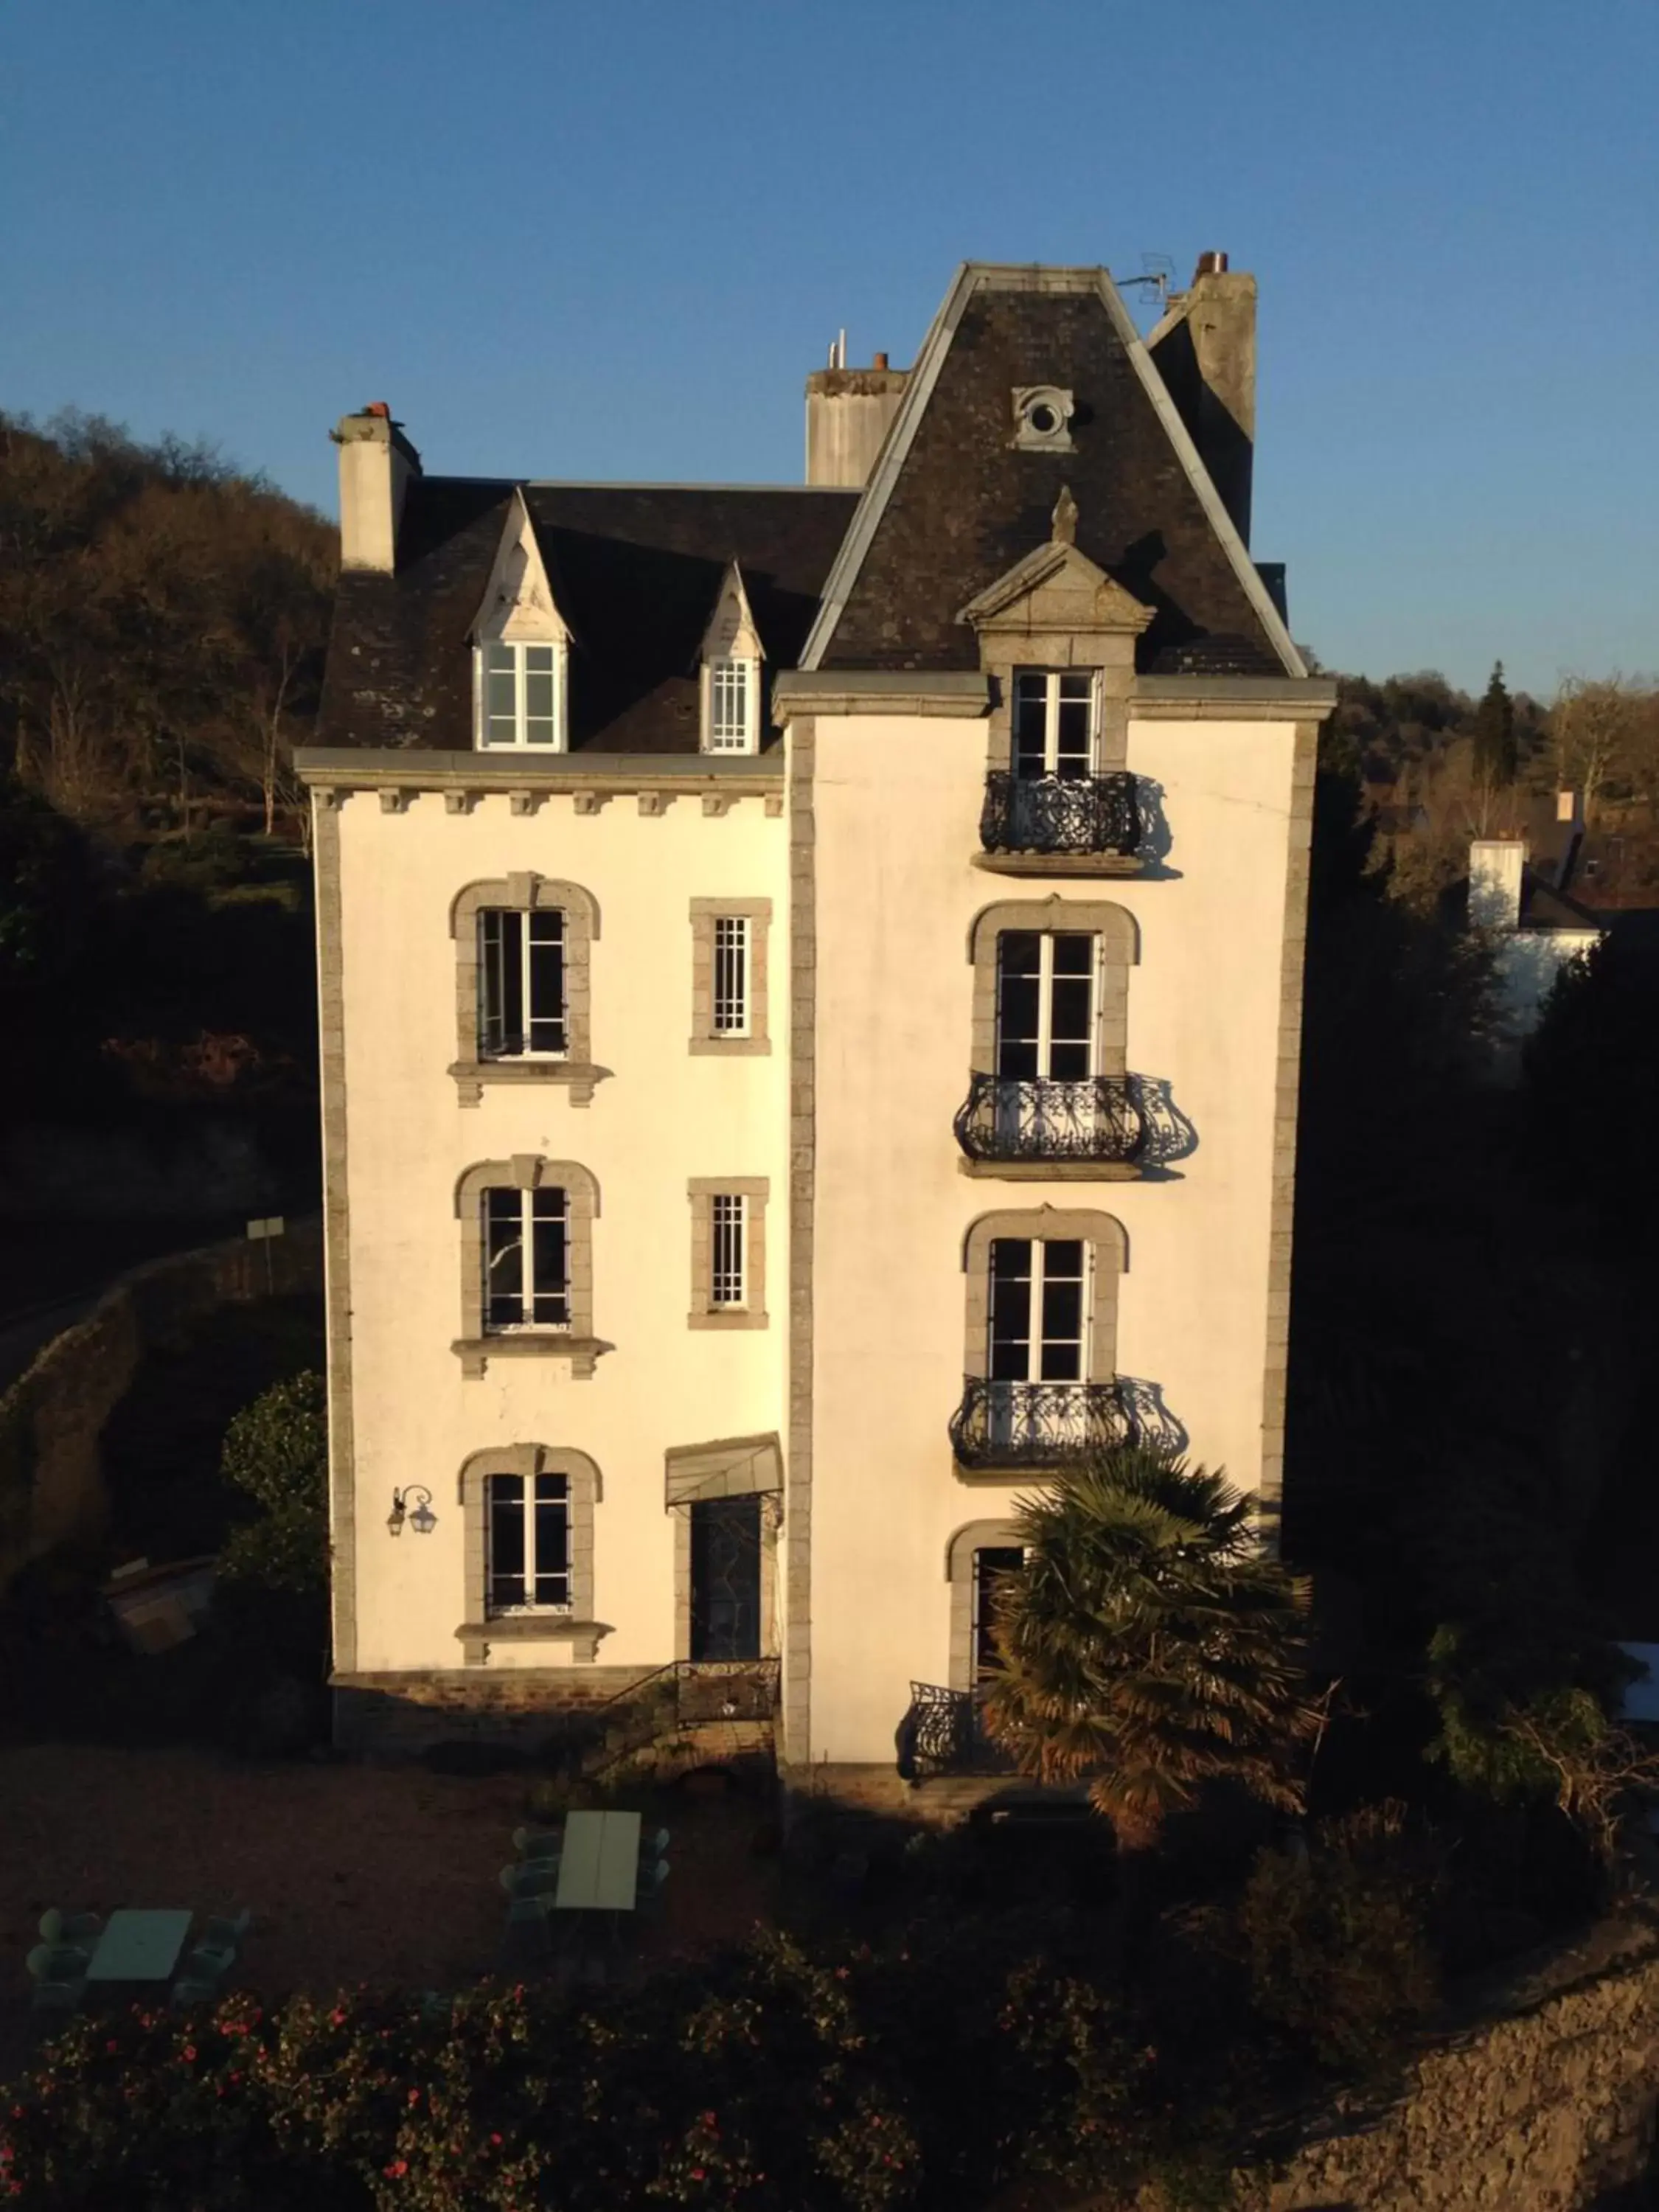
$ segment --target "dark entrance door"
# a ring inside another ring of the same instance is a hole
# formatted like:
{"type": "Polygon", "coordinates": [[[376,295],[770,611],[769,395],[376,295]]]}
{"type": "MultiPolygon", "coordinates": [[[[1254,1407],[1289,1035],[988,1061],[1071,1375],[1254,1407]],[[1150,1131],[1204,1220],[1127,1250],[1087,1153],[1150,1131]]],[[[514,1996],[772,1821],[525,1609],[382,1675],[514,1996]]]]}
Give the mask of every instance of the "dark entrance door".
{"type": "Polygon", "coordinates": [[[981,1680],[999,1670],[1000,1664],[993,1634],[995,1585],[1001,1576],[1021,1570],[1025,1554],[1020,1547],[988,1547],[974,1553],[973,1607],[973,1652],[975,1679],[981,1680]]]}
{"type": "Polygon", "coordinates": [[[690,1505],[691,1589],[690,1658],[695,1661],[753,1660],[760,1656],[760,1581],[761,1498],[757,1495],[695,1502],[690,1505]]]}

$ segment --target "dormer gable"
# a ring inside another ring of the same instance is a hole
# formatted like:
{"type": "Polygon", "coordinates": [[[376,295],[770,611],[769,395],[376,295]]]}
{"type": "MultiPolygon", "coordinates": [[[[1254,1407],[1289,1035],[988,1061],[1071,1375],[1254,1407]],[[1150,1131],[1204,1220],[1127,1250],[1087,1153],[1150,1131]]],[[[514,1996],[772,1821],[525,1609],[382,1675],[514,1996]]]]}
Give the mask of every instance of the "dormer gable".
{"type": "Polygon", "coordinates": [[[1078,510],[1067,488],[1062,487],[1054,514],[1052,538],[1035,549],[958,611],[957,622],[972,626],[980,640],[982,662],[988,668],[1016,656],[1058,665],[1133,665],[1134,641],[1152,622],[1154,611],[1139,601],[1079,550],[1073,540],[1078,510]]]}
{"type": "Polygon", "coordinates": [[[766,656],[738,564],[729,562],[700,647],[701,750],[720,753],[752,753],[759,750],[761,668],[766,656]]]}
{"type": "Polygon", "coordinates": [[[515,488],[484,592],[472,625],[474,673],[474,742],[478,750],[566,750],[568,744],[568,661],[571,632],[556,603],[522,489],[515,488]]]}
{"type": "Polygon", "coordinates": [[[558,607],[522,489],[515,487],[487,585],[470,633],[475,643],[501,642],[568,645],[572,633],[558,607]]]}

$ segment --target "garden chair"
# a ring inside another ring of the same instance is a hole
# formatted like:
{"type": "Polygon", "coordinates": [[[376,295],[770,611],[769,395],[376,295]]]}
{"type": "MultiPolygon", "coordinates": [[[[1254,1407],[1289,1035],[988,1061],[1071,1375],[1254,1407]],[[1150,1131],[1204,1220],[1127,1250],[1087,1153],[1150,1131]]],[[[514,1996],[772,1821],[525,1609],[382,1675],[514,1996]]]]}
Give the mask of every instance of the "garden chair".
{"type": "Polygon", "coordinates": [[[519,1862],[501,1870],[498,1879],[501,1888],[510,1899],[552,1891],[557,1887],[558,1863],[544,1861],[519,1862]]]}
{"type": "Polygon", "coordinates": [[[77,2010],[84,1985],[84,1976],[78,1976],[72,1979],[42,1979],[35,1982],[31,1994],[31,2009],[36,2012],[70,2014],[77,2010]]]}
{"type": "Polygon", "coordinates": [[[218,1985],[234,1962],[235,1953],[204,1946],[194,1948],[185,1956],[179,1971],[180,1978],[207,1988],[216,1993],[218,1985]]]}
{"type": "Polygon", "coordinates": [[[198,1978],[185,1974],[176,1980],[171,1991],[170,2004],[173,2009],[184,2009],[192,2005],[215,2002],[221,1994],[218,1977],[198,1978]]]}
{"type": "Polygon", "coordinates": [[[43,1913],[39,1924],[39,1934],[45,1943],[53,1946],[64,1944],[89,1951],[102,1929],[103,1923],[100,1915],[93,1913],[66,1916],[55,1906],[43,1913]]]}
{"type": "Polygon", "coordinates": [[[645,1848],[659,1858],[668,1851],[671,1840],[671,1831],[665,1826],[658,1828],[652,1836],[646,1839],[645,1848]]]}
{"type": "Polygon", "coordinates": [[[540,1829],[522,1826],[514,1830],[512,1838],[515,1850],[522,1859],[530,1860],[550,1858],[556,1860],[562,1853],[562,1832],[557,1830],[540,1829]]]}
{"type": "Polygon", "coordinates": [[[226,1972],[236,1960],[240,1942],[252,1924],[252,1913],[245,1909],[233,1917],[211,1917],[207,1920],[201,1939],[191,1953],[185,1966],[199,1978],[204,1974],[220,1975],[226,1972]]]}
{"type": "Polygon", "coordinates": [[[70,1983],[83,1980],[89,1954],[77,1947],[43,1942],[30,1949],[25,1963],[32,1981],[38,1983],[70,1983]]]}
{"type": "Polygon", "coordinates": [[[660,1910],[664,1900],[664,1892],[670,1871],[669,1862],[660,1858],[650,1866],[641,1868],[635,1892],[635,1911],[650,1915],[660,1910]]]}

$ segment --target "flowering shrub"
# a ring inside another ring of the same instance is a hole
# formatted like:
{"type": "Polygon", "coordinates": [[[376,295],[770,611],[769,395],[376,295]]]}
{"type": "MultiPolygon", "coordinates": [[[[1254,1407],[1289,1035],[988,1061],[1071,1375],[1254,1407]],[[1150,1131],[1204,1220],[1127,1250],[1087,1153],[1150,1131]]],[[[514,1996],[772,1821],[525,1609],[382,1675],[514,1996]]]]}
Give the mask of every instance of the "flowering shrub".
{"type": "Polygon", "coordinates": [[[1030,1963],[1010,1968],[967,1929],[927,1959],[860,1951],[820,1961],[777,1936],[657,1977],[639,1989],[575,2005],[539,1988],[477,1984],[436,2014],[415,1997],[356,1991],[326,2001],[301,1996],[269,2014],[243,1995],[195,2016],[142,2012],[72,2021],[33,2074],[0,2094],[0,2203],[92,2212],[617,2212],[626,2205],[741,2208],[745,2212],[865,2212],[981,2201],[987,2185],[1024,2173],[1134,2178],[1166,2139],[1152,2052],[1136,2049],[1091,1986],[1030,1963]]]}

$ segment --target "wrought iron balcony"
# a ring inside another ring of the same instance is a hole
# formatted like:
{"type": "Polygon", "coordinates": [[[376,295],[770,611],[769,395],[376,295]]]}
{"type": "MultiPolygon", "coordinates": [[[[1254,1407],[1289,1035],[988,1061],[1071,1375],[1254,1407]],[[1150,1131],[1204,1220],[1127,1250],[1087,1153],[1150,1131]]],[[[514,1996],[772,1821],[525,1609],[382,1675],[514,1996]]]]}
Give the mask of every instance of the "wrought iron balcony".
{"type": "Polygon", "coordinates": [[[1009,1753],[988,1735],[983,1723],[981,1695],[978,1692],[912,1681],[911,1700],[897,1735],[898,1772],[907,1780],[921,1782],[933,1774],[991,1775],[1014,1772],[1016,1764],[1009,1753]]]}
{"type": "Polygon", "coordinates": [[[1057,1468],[1083,1462],[1112,1445],[1133,1439],[1136,1425],[1118,1382],[1007,1382],[970,1376],[965,1379],[962,1401],[948,1427],[957,1464],[965,1468],[1057,1468]]]}
{"type": "Polygon", "coordinates": [[[987,853],[1111,854],[1133,856],[1140,844],[1141,830],[1135,775],[1124,771],[1084,778],[1021,777],[1006,771],[992,771],[988,776],[981,825],[981,846],[987,853]]]}
{"type": "Polygon", "coordinates": [[[1146,1121],[1127,1078],[1100,1077],[1073,1081],[1030,1080],[1002,1078],[982,1073],[973,1075],[968,1098],[955,1117],[954,1133],[963,1152],[969,1159],[988,1161],[1028,1160],[1131,1164],[1139,1158],[1146,1142],[1146,1121]]]}

